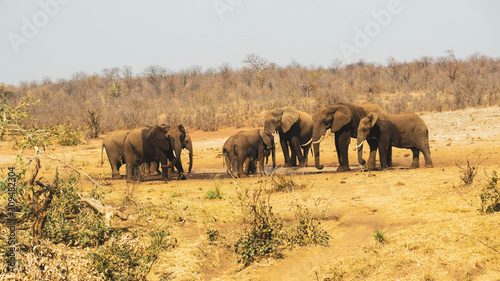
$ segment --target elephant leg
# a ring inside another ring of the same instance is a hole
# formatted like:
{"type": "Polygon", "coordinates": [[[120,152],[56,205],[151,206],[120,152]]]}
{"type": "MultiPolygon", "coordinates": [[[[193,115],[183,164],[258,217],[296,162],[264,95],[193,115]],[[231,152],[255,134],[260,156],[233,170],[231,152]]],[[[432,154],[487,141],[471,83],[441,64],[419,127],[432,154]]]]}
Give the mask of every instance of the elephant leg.
{"type": "Polygon", "coordinates": [[[290,148],[291,152],[290,161],[291,166],[297,166],[297,156],[298,156],[295,149],[292,145],[292,142],[290,142],[290,148]]]}
{"type": "Polygon", "coordinates": [[[141,165],[142,174],[146,177],[149,177],[150,175],[150,167],[151,167],[149,162],[146,162],[141,165]]]}
{"type": "Polygon", "coordinates": [[[365,166],[366,169],[371,170],[375,170],[376,168],[376,153],[378,149],[378,141],[375,139],[368,139],[367,141],[369,145],[370,151],[368,160],[365,166]]]}
{"type": "Polygon", "coordinates": [[[424,154],[425,163],[425,167],[428,168],[433,168],[433,163],[430,154],[430,149],[428,144],[424,145],[423,149],[421,149],[423,156],[424,154]]]}
{"type": "Polygon", "coordinates": [[[118,157],[117,156],[114,160],[110,161],[110,163],[112,170],[112,179],[120,178],[119,170],[122,164],[121,161],[122,160],[118,157]]]}
{"type": "Polygon", "coordinates": [[[308,159],[309,152],[311,148],[311,145],[307,145],[307,146],[302,148],[303,152],[304,163],[304,167],[307,167],[308,159]]]}
{"type": "Polygon", "coordinates": [[[350,171],[349,165],[348,152],[348,147],[350,143],[351,136],[351,132],[349,131],[346,131],[342,132],[336,132],[335,135],[335,143],[337,151],[339,166],[336,171],[350,171]]]}
{"type": "Polygon", "coordinates": [[[265,150],[263,146],[260,146],[258,152],[256,156],[257,156],[258,162],[257,170],[258,174],[264,174],[264,164],[265,154],[265,150]]]}
{"type": "Polygon", "coordinates": [[[284,167],[291,167],[292,165],[289,152],[288,142],[286,141],[282,141],[281,144],[282,149],[284,157],[285,164],[284,167]]]}
{"type": "MultiPolygon", "coordinates": [[[[293,155],[295,151],[295,154],[298,161],[298,165],[301,167],[304,167],[305,163],[301,148],[300,141],[299,137],[293,137],[291,141],[292,156],[293,155]]],[[[295,158],[292,157],[292,164],[295,164],[296,166],[295,158]]]]}
{"type": "Polygon", "coordinates": [[[420,151],[416,148],[411,148],[411,149],[413,153],[413,158],[412,163],[410,167],[410,168],[414,169],[412,168],[419,168],[419,155],[420,151]]]}
{"type": "Polygon", "coordinates": [[[126,182],[129,183],[134,181],[134,167],[137,167],[137,158],[134,154],[134,156],[131,156],[127,157],[126,166],[126,182]]]}
{"type": "Polygon", "coordinates": [[[228,154],[225,154],[225,160],[226,164],[227,172],[230,176],[233,176],[233,162],[231,158],[230,158],[228,154]]]}
{"type": "Polygon", "coordinates": [[[393,167],[392,156],[392,145],[389,145],[387,152],[387,163],[388,167],[393,167]]]}
{"type": "Polygon", "coordinates": [[[185,177],[181,161],[177,161],[175,165],[176,170],[177,168],[178,175],[177,180],[186,180],[187,178],[185,177]]]}
{"type": "Polygon", "coordinates": [[[381,142],[379,146],[379,156],[380,160],[381,170],[383,170],[387,168],[387,161],[388,145],[384,143],[381,142]]]}
{"type": "Polygon", "coordinates": [[[253,171],[252,162],[250,158],[251,157],[247,157],[244,162],[243,167],[243,172],[246,174],[252,173],[253,171]]]}
{"type": "Polygon", "coordinates": [[[243,165],[245,161],[245,157],[238,157],[237,162],[237,177],[242,177],[244,174],[243,165]]]}

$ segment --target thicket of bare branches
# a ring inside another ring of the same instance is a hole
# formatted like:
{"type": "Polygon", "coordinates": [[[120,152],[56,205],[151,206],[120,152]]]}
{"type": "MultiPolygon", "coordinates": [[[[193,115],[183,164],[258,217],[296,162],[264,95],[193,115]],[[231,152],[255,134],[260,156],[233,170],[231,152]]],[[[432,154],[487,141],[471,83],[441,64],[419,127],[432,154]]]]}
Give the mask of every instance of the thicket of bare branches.
{"type": "MultiPolygon", "coordinates": [[[[89,111],[100,117],[100,131],[108,131],[166,122],[171,124],[181,123],[192,129],[213,130],[227,126],[260,126],[263,122],[262,111],[281,106],[292,105],[311,113],[319,107],[339,102],[376,102],[384,106],[391,112],[416,111],[414,112],[453,110],[469,107],[482,107],[500,104],[500,59],[475,54],[465,59],[457,59],[452,51],[448,51],[445,56],[435,58],[425,57],[408,62],[398,62],[390,57],[385,65],[379,65],[361,60],[353,64],[344,65],[337,59],[328,67],[306,67],[295,63],[285,66],[279,66],[255,54],[249,55],[243,60],[244,67],[236,69],[225,63],[217,68],[203,69],[197,66],[175,72],[160,66],[149,66],[142,73],[134,75],[130,67],[105,69],[99,74],[76,73],[69,79],[24,82],[18,87],[0,87],[3,94],[9,101],[19,99],[24,91],[30,91],[42,104],[31,108],[31,120],[25,126],[45,127],[64,124],[85,130],[89,128],[89,111]]],[[[99,130],[94,123],[93,127],[94,133],[99,130]]]]}

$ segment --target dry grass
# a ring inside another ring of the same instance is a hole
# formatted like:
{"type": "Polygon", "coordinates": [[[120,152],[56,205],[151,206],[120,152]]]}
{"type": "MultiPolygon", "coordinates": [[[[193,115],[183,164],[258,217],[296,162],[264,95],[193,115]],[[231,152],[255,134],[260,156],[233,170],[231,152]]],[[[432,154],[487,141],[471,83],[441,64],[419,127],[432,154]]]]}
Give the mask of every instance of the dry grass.
{"type": "MultiPolygon", "coordinates": [[[[430,129],[432,155],[435,168],[410,170],[402,169],[411,163],[408,150],[395,149],[392,154],[397,169],[367,173],[355,168],[352,172],[339,173],[331,172],[337,164],[332,137],[322,142],[322,160],[330,170],[308,174],[302,169],[280,169],[295,174],[280,181],[294,186],[272,194],[270,202],[275,213],[287,226],[297,222],[295,203],[315,212],[305,214],[320,220],[323,228],[331,236],[328,247],[318,246],[294,247],[284,250],[282,259],[264,259],[245,268],[236,262],[238,258],[232,247],[244,225],[242,210],[232,203],[237,188],[246,187],[253,189],[263,183],[269,191],[275,188],[272,178],[250,177],[237,180],[221,178],[201,179],[195,177],[197,172],[212,171],[224,173],[221,159],[216,158],[225,137],[221,132],[192,132],[196,150],[194,176],[186,181],[151,181],[127,186],[124,180],[111,180],[109,165],[100,166],[100,140],[87,141],[75,147],[56,146],[49,152],[98,179],[103,186],[103,203],[114,206],[132,217],[127,221],[112,220],[111,227],[124,228],[135,233],[147,233],[159,225],[169,226],[171,237],[177,241],[175,247],[161,253],[148,276],[148,280],[209,280],[216,278],[224,280],[322,280],[327,277],[343,275],[345,280],[356,280],[364,278],[370,280],[498,280],[500,242],[497,237],[499,214],[481,214],[480,192],[491,177],[493,170],[500,171],[498,108],[429,114],[423,116],[430,129]],[[480,154],[485,156],[478,168],[479,172],[471,185],[462,185],[460,177],[462,173],[458,166],[465,166],[467,158],[474,159],[480,154]],[[222,193],[222,199],[212,200],[205,198],[206,193],[217,185],[222,193]],[[374,241],[373,236],[377,230],[383,232],[386,240],[383,244],[374,241]],[[218,230],[219,235],[216,241],[210,241],[207,235],[209,229],[218,230]]],[[[87,250],[76,247],[64,247],[68,263],[75,263],[74,275],[87,269],[80,259],[87,250]]],[[[48,181],[56,168],[46,164],[41,170],[48,181]]],[[[90,192],[92,183],[83,179],[79,182],[82,192],[90,192]]],[[[9,145],[1,145],[2,155],[17,154],[9,145]]],[[[350,163],[356,163],[355,144],[351,143],[350,163]]],[[[69,175],[73,170],[60,168],[61,177],[69,175]]],[[[27,237],[26,231],[19,231],[19,238],[27,237]]],[[[55,251],[63,245],[47,245],[55,251]]],[[[278,165],[283,160],[282,155],[277,155],[278,165]]],[[[231,129],[226,135],[232,135],[236,129],[231,129]]],[[[7,231],[2,224],[2,236],[7,231]]]]}

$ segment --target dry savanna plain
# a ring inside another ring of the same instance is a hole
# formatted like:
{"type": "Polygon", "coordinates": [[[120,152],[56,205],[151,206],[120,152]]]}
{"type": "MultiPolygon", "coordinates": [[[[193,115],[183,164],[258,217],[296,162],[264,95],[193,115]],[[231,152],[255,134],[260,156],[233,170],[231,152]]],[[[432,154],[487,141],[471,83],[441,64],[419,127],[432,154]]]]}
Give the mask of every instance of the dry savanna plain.
{"type": "MultiPolygon", "coordinates": [[[[483,188],[492,177],[493,171],[500,171],[500,107],[420,114],[430,130],[430,144],[434,168],[407,169],[411,163],[411,150],[393,148],[394,169],[380,171],[365,171],[358,165],[354,138],[349,147],[349,159],[352,172],[335,172],[338,164],[333,136],[328,134],[321,144],[321,161],[325,168],[317,171],[310,156],[307,168],[284,168],[281,148],[277,147],[277,169],[272,175],[266,165],[267,175],[233,179],[226,174],[221,155],[221,148],[227,138],[237,132],[251,128],[225,128],[214,132],[188,131],[193,141],[194,151],[193,170],[184,181],[177,181],[173,174],[167,183],[154,176],[144,182],[127,185],[124,179],[111,179],[111,169],[106,157],[101,165],[101,145],[103,136],[72,147],[51,146],[44,154],[61,160],[98,181],[104,189],[102,203],[115,207],[129,216],[128,220],[112,219],[111,227],[146,233],[159,225],[168,226],[176,245],[161,252],[147,276],[147,280],[500,280],[500,213],[482,214],[480,195],[483,188]],[[237,260],[241,257],[234,251],[234,244],[250,219],[244,216],[242,198],[250,198],[255,190],[274,188],[280,181],[289,183],[281,191],[265,192],[264,201],[269,202],[275,216],[281,219],[285,228],[297,222],[296,213],[305,212],[321,224],[317,226],[329,235],[328,244],[283,247],[277,255],[253,261],[246,266],[237,260]],[[473,182],[467,185],[461,180],[468,163],[478,171],[473,182]],[[208,200],[207,192],[218,189],[222,198],[208,200]]],[[[4,142],[0,148],[1,177],[6,177],[7,168],[14,163],[18,151],[12,148],[12,143],[4,142]]],[[[61,161],[48,161],[42,164],[41,174],[48,178],[53,177],[56,164],[61,174],[69,174],[74,171],[61,161]]],[[[87,262],[79,258],[89,250],[76,246],[53,245],[72,253],[76,263],[87,262]]],[[[81,193],[88,194],[93,183],[85,177],[81,178],[81,193]]],[[[120,171],[123,176],[125,171],[123,166],[120,171]]],[[[187,158],[182,156],[185,167],[187,158]]],[[[24,155],[29,158],[31,150],[24,155]]],[[[423,156],[419,163],[423,167],[423,156]]]]}

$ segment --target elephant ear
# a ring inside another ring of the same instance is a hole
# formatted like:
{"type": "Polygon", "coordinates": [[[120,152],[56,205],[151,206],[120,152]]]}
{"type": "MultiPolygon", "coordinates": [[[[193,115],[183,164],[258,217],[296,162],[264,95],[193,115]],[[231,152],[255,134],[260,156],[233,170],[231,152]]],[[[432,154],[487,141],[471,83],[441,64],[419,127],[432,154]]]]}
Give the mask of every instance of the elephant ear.
{"type": "Polygon", "coordinates": [[[338,106],[333,115],[333,120],[331,128],[331,132],[335,132],[339,130],[344,126],[350,122],[351,122],[352,118],[352,114],[348,107],[344,106],[338,106]]]}
{"type": "Polygon", "coordinates": [[[271,134],[266,131],[262,129],[258,129],[260,130],[258,131],[261,138],[265,145],[270,148],[274,147],[274,138],[271,134]]]}
{"type": "Polygon", "coordinates": [[[372,127],[376,124],[379,118],[379,115],[376,113],[372,113],[374,112],[370,113],[369,112],[368,116],[367,116],[371,124],[369,125],[372,127]]]}
{"type": "Polygon", "coordinates": [[[290,130],[290,129],[293,125],[295,123],[298,121],[300,115],[298,111],[294,109],[286,109],[283,113],[281,120],[282,125],[282,129],[285,133],[290,130]]]}
{"type": "Polygon", "coordinates": [[[155,126],[147,135],[147,139],[150,144],[155,147],[161,148],[163,150],[170,150],[170,144],[165,135],[166,132],[164,127],[159,126],[155,126]]]}

